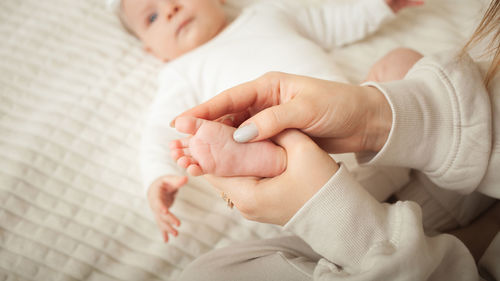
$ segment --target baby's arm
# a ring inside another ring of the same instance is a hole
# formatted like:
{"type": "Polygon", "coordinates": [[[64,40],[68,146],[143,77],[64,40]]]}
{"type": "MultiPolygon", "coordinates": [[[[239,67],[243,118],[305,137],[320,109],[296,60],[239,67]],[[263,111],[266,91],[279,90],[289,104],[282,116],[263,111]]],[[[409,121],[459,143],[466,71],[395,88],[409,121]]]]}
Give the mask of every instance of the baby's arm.
{"type": "Polygon", "coordinates": [[[147,199],[154,216],[156,222],[162,234],[163,240],[167,243],[169,235],[177,236],[177,230],[174,228],[180,225],[179,219],[173,214],[169,210],[174,201],[176,192],[186,181],[180,170],[171,162],[169,153],[165,146],[169,144],[169,139],[174,138],[175,134],[171,132],[172,129],[166,124],[168,119],[162,122],[163,116],[168,114],[168,106],[162,111],[161,107],[166,105],[156,102],[151,110],[142,139],[140,160],[144,187],[147,194],[147,199]]]}
{"type": "Polygon", "coordinates": [[[175,76],[172,80],[170,75],[164,76],[162,72],[159,91],[151,108],[142,139],[140,160],[144,187],[147,194],[148,201],[155,217],[155,219],[163,235],[164,240],[168,241],[168,234],[176,236],[177,232],[174,228],[179,226],[180,222],[178,218],[169,211],[174,201],[177,190],[185,184],[187,180],[183,172],[170,157],[169,143],[181,136],[172,128],[170,128],[169,123],[174,117],[182,111],[195,105],[196,101],[190,93],[192,92],[181,79],[175,76]]]}
{"type": "Polygon", "coordinates": [[[165,175],[184,175],[184,171],[177,166],[170,156],[170,142],[185,136],[178,133],[175,129],[170,127],[170,122],[181,112],[198,104],[199,102],[194,92],[187,81],[175,72],[167,68],[160,73],[158,92],[149,111],[147,122],[142,136],[141,151],[140,159],[143,183],[146,190],[157,179],[165,175]]]}
{"type": "Polygon", "coordinates": [[[168,120],[174,117],[167,113],[172,110],[165,104],[156,103],[151,110],[142,138],[140,161],[141,163],[142,180],[146,193],[153,182],[159,178],[166,175],[183,175],[182,170],[178,168],[171,158],[170,155],[169,144],[171,141],[180,137],[168,124],[168,120]],[[164,105],[163,110],[161,105],[164,105]]]}
{"type": "Polygon", "coordinates": [[[326,49],[344,45],[354,42],[363,38],[377,30],[384,22],[394,17],[394,13],[405,7],[421,5],[423,1],[401,0],[360,0],[353,2],[340,2],[331,0],[327,0],[319,5],[314,6],[310,5],[294,11],[293,18],[303,33],[326,49]]]}

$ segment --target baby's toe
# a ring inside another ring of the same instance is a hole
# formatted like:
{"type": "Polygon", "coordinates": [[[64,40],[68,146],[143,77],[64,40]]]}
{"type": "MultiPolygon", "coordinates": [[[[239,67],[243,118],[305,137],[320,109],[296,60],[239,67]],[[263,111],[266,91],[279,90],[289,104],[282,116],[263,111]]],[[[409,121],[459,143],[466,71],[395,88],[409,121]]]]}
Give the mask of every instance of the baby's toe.
{"type": "Polygon", "coordinates": [[[195,176],[199,176],[203,175],[203,172],[201,168],[198,164],[192,164],[187,167],[187,171],[190,175],[195,176]]]}
{"type": "Polygon", "coordinates": [[[182,156],[177,160],[177,164],[181,167],[185,169],[190,165],[196,164],[197,166],[198,162],[195,159],[189,156],[182,156]]]}
{"type": "Polygon", "coordinates": [[[179,139],[178,141],[181,149],[182,148],[188,148],[189,146],[189,142],[191,138],[192,137],[187,137],[189,138],[179,139]]]}
{"type": "Polygon", "coordinates": [[[181,141],[181,140],[176,139],[178,140],[173,140],[169,143],[169,147],[171,150],[175,149],[182,148],[181,141]]]}
{"type": "Polygon", "coordinates": [[[175,127],[177,131],[188,134],[194,135],[205,120],[200,119],[192,117],[178,117],[175,122],[175,127]]]}
{"type": "Polygon", "coordinates": [[[172,159],[174,159],[176,161],[180,158],[184,156],[184,153],[183,149],[171,149],[171,155],[172,159]]]}

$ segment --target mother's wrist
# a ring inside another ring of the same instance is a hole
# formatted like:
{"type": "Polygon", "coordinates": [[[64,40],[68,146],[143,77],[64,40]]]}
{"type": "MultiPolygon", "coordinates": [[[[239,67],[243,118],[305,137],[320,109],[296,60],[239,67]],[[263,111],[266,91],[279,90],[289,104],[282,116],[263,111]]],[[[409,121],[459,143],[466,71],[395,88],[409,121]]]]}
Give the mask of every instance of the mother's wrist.
{"type": "Polygon", "coordinates": [[[370,86],[363,86],[363,92],[365,96],[367,104],[367,122],[365,130],[365,136],[366,142],[365,150],[368,151],[377,152],[381,150],[387,141],[390,131],[391,131],[393,119],[391,106],[382,92],[375,88],[370,86]]]}

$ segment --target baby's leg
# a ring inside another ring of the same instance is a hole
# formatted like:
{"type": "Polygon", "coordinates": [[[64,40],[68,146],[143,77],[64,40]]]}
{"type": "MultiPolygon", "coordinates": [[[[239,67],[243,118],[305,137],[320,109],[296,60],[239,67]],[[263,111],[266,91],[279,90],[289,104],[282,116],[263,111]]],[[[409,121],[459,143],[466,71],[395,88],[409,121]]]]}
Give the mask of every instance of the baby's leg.
{"type": "Polygon", "coordinates": [[[423,57],[420,53],[408,48],[398,48],[391,51],[375,63],[372,67],[365,81],[387,82],[388,81],[400,80],[404,78],[408,71],[412,68],[415,63],[423,57]]]}
{"type": "Polygon", "coordinates": [[[284,149],[270,141],[263,141],[251,143],[238,143],[233,140],[233,132],[237,129],[218,122],[210,121],[189,117],[177,118],[175,124],[177,131],[193,135],[186,139],[173,141],[170,146],[173,159],[177,161],[178,165],[186,169],[191,175],[212,174],[219,176],[246,176],[273,177],[279,175],[285,170],[286,164],[286,154],[284,149]]]}

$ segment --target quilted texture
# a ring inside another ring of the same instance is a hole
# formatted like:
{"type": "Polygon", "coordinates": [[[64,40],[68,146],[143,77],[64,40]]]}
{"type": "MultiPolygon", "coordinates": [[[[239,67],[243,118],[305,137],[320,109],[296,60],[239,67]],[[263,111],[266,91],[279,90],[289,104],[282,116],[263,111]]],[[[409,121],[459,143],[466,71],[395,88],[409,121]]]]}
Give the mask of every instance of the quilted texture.
{"type": "MultiPolygon", "coordinates": [[[[271,237],[282,234],[277,227],[245,221],[236,211],[229,210],[217,194],[200,179],[194,179],[179,193],[174,209],[182,221],[179,237],[165,245],[151,215],[139,181],[138,147],[147,109],[156,92],[156,76],[161,64],[143,52],[138,41],[123,30],[114,14],[106,10],[104,0],[69,1],[65,0],[1,0],[0,8],[0,280],[175,280],[182,269],[197,256],[211,249],[224,246],[233,241],[271,237]]],[[[429,0],[428,6],[404,12],[400,18],[366,40],[337,51],[333,55],[352,81],[360,81],[376,58],[396,46],[405,45],[428,53],[460,45],[468,35],[480,7],[477,1],[429,0]]]]}

